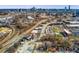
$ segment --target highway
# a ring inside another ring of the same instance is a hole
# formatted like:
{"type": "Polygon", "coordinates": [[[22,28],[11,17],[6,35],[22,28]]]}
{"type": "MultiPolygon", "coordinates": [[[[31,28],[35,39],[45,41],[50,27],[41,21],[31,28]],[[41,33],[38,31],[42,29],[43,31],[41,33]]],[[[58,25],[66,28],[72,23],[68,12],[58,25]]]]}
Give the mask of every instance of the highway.
{"type": "Polygon", "coordinates": [[[4,43],[10,39],[16,32],[14,28],[12,26],[12,31],[6,36],[8,37],[5,37],[1,42],[0,40],[0,45],[4,43]]]}
{"type": "Polygon", "coordinates": [[[1,53],[6,51],[6,50],[17,42],[25,35],[31,33],[31,31],[41,24],[42,23],[47,21],[49,19],[44,19],[40,21],[35,25],[28,30],[27,30],[21,34],[19,36],[18,34],[13,36],[14,37],[9,36],[11,37],[10,40],[7,39],[5,40],[1,43],[3,43],[2,45],[2,48],[0,50],[1,53]],[[6,43],[4,43],[3,42],[7,41],[6,40],[8,40],[6,43]]]}
{"type": "Polygon", "coordinates": [[[45,22],[45,24],[43,24],[43,27],[41,32],[39,38],[36,38],[30,41],[25,41],[22,47],[18,47],[18,48],[15,52],[15,53],[20,52],[18,53],[23,53],[28,52],[28,53],[32,52],[35,45],[36,45],[38,44],[34,43],[35,41],[40,40],[43,35],[45,32],[45,30],[49,24],[52,24],[50,23],[45,22]],[[28,48],[32,49],[30,50],[32,51],[28,51],[28,48]],[[31,44],[31,45],[30,46],[30,44],[31,44]],[[33,45],[32,46],[32,44],[33,44],[33,45]],[[27,46],[27,47],[26,48],[26,46],[27,46]]]}
{"type": "Polygon", "coordinates": [[[42,36],[43,36],[48,25],[52,23],[46,23],[48,24],[45,24],[44,23],[43,28],[39,37],[38,40],[40,40],[42,36]]]}
{"type": "Polygon", "coordinates": [[[27,34],[32,33],[30,32],[42,23],[46,22],[48,19],[44,19],[44,20],[39,21],[37,24],[30,29],[22,33],[23,34],[27,34]]]}
{"type": "MultiPolygon", "coordinates": [[[[38,26],[42,24],[43,23],[44,23],[46,24],[43,24],[43,27],[40,35],[38,39],[35,39],[25,43],[25,44],[27,47],[26,46],[25,50],[20,51],[20,52],[24,52],[26,50],[27,50],[27,49],[28,45],[28,44],[33,43],[38,40],[40,40],[44,33],[46,28],[47,28],[48,24],[49,25],[54,23],[49,22],[51,23],[46,23],[45,22],[49,19],[44,19],[40,21],[35,25],[21,34],[19,35],[14,36],[11,40],[8,41],[10,42],[3,44],[4,48],[1,50],[0,51],[1,52],[5,52],[6,50],[7,49],[13,45],[17,42],[25,35],[30,34],[32,30],[36,28],[38,26]]],[[[18,48],[16,51],[17,53],[18,48]]]]}

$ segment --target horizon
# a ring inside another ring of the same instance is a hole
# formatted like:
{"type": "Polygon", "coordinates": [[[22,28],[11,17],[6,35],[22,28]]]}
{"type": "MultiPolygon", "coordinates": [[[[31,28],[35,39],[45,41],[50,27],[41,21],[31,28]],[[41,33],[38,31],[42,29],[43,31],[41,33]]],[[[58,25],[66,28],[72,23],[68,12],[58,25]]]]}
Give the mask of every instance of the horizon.
{"type": "MultiPolygon", "coordinates": [[[[68,10],[69,6],[68,8],[69,5],[0,5],[0,9],[29,9],[34,7],[38,9],[40,8],[43,9],[65,9],[65,6],[68,10]]],[[[79,9],[79,5],[70,5],[70,9],[79,9]]]]}

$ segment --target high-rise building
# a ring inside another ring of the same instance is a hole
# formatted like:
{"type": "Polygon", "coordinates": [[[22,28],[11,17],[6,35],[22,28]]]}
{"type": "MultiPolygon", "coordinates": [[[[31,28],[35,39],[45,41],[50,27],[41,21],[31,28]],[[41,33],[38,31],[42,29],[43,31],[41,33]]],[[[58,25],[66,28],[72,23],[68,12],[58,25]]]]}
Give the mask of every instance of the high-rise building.
{"type": "Polygon", "coordinates": [[[70,4],[68,7],[69,11],[70,9],[70,4]]]}
{"type": "Polygon", "coordinates": [[[65,11],[67,11],[67,7],[65,5],[65,11]]]}

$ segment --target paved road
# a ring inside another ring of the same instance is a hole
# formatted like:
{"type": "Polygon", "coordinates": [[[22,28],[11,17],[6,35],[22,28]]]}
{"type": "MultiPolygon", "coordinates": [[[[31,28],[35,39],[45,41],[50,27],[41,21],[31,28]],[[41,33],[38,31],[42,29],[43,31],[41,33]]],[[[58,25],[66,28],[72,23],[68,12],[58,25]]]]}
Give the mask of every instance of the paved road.
{"type": "Polygon", "coordinates": [[[26,31],[23,33],[21,34],[28,34],[34,29],[42,23],[47,21],[49,19],[44,19],[46,20],[42,20],[40,21],[34,26],[30,29],[26,31]]]}
{"type": "Polygon", "coordinates": [[[47,21],[49,19],[47,19],[39,21],[36,25],[31,28],[20,35],[18,35],[20,36],[16,35],[13,37],[6,43],[2,45],[3,47],[4,48],[0,49],[0,52],[4,52],[15,43],[19,41],[24,35],[28,34],[34,29],[42,23],[47,21]]]}
{"type": "Polygon", "coordinates": [[[6,36],[8,37],[5,37],[1,42],[0,40],[0,44],[2,44],[9,40],[16,32],[14,28],[12,26],[12,31],[6,36]]]}
{"type": "Polygon", "coordinates": [[[44,24],[43,28],[39,37],[38,40],[40,40],[42,36],[43,36],[48,25],[52,23],[46,23],[48,24],[44,24]]]}
{"type": "MultiPolygon", "coordinates": [[[[31,53],[32,52],[35,45],[36,44],[30,45],[28,44],[33,43],[38,40],[37,39],[37,37],[36,39],[29,41],[25,41],[23,45],[16,50],[15,53],[19,52],[17,53],[24,53],[26,52],[31,53]],[[29,52],[29,50],[30,50],[30,51],[29,52]]],[[[38,39],[40,39],[44,33],[46,28],[50,23],[45,23],[47,24],[43,24],[43,28],[41,32],[40,37],[38,39]]],[[[35,26],[35,28],[36,28],[36,27],[35,26]]]]}

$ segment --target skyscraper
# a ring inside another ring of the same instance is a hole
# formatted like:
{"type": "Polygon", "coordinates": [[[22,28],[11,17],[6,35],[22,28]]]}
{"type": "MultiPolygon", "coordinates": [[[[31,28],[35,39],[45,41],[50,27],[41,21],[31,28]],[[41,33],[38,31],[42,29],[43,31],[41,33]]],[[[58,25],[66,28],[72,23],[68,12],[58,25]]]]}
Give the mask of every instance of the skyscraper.
{"type": "Polygon", "coordinates": [[[69,11],[70,9],[70,4],[68,7],[69,11]]]}
{"type": "Polygon", "coordinates": [[[67,11],[67,7],[65,5],[65,11],[67,11]]]}

